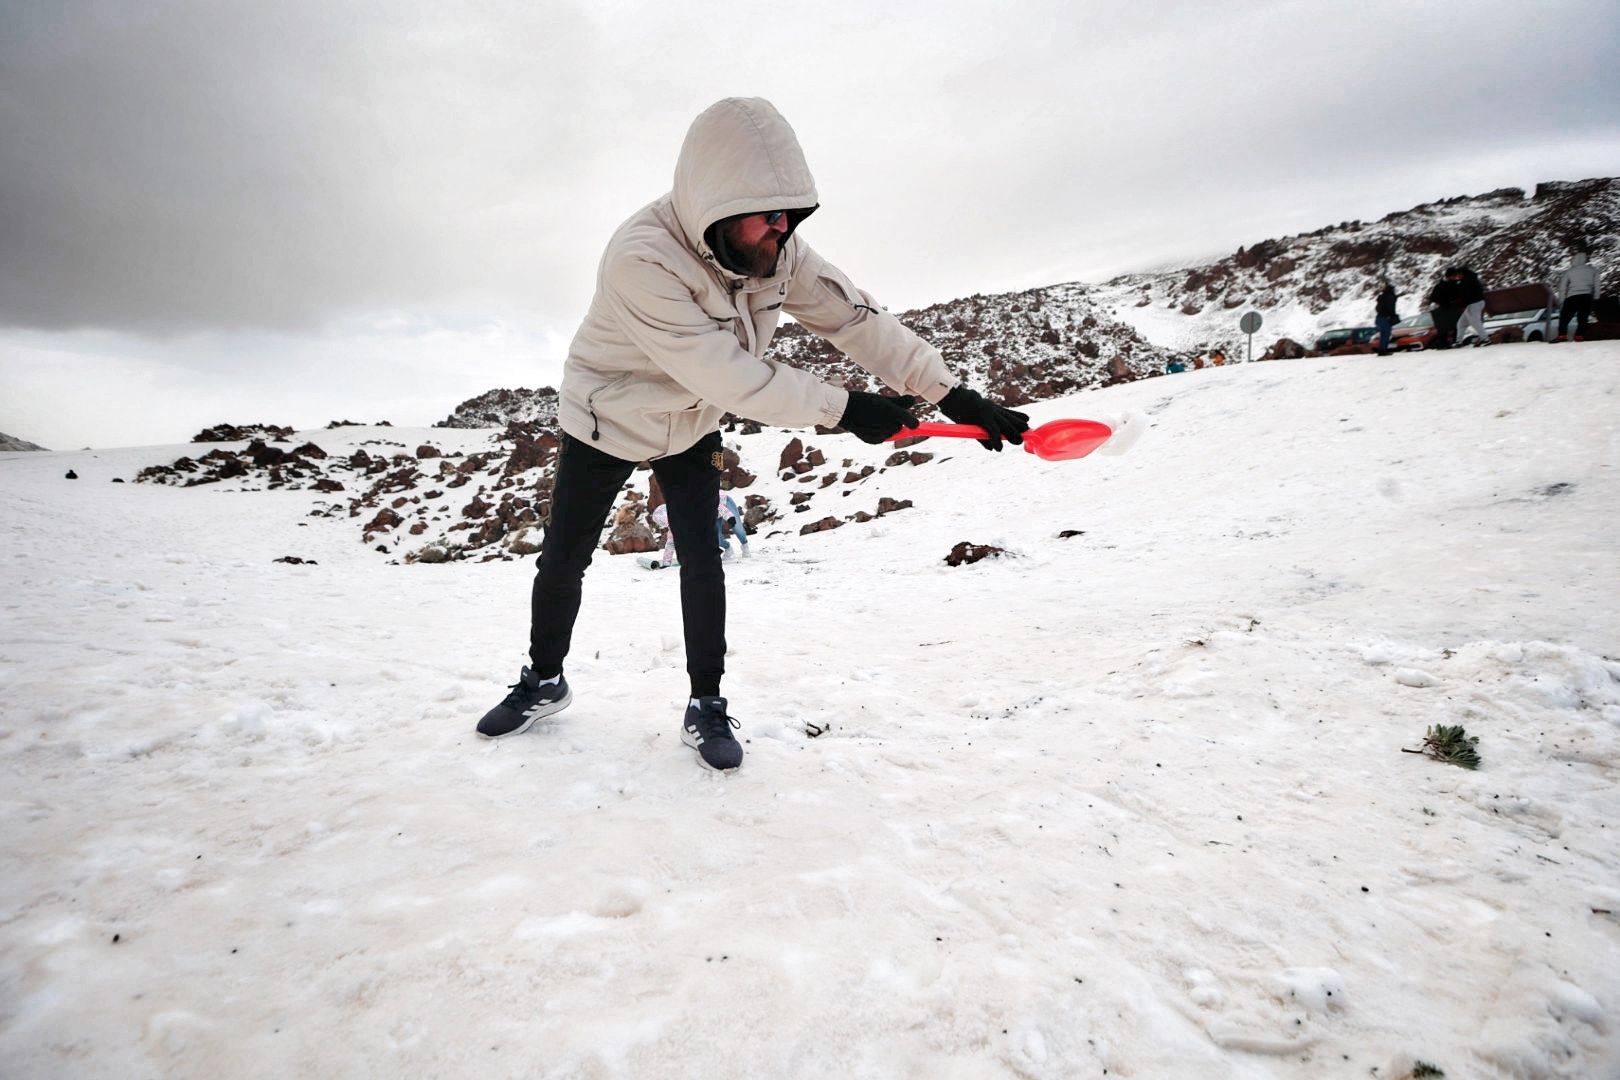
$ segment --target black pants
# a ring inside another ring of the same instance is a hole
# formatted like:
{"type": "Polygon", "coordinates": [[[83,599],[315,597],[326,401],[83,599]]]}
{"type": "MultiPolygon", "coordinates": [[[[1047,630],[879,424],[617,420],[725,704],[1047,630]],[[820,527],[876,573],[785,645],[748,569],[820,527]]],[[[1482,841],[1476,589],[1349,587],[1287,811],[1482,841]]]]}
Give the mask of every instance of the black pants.
{"type": "MultiPolygon", "coordinates": [[[[582,579],[600,540],[602,527],[636,463],[618,459],[566,434],[562,440],[548,521],[532,592],[530,661],[532,669],[544,679],[561,673],[581,601],[582,579]]],[[[724,669],[726,604],[723,566],[714,528],[721,476],[716,461],[722,449],[721,435],[715,431],[684,452],[649,462],[665,496],[678,556],[687,668],[693,696],[718,694],[724,669]]]]}
{"type": "Polygon", "coordinates": [[[1448,349],[1457,343],[1457,324],[1462,315],[1462,309],[1453,307],[1438,307],[1432,311],[1436,334],[1431,348],[1440,349],[1448,349]]]}
{"type": "Polygon", "coordinates": [[[1558,336],[1562,337],[1566,335],[1568,326],[1572,318],[1576,321],[1576,336],[1584,336],[1588,319],[1592,308],[1592,296],[1588,294],[1578,294],[1566,298],[1561,306],[1558,331],[1558,336]]]}

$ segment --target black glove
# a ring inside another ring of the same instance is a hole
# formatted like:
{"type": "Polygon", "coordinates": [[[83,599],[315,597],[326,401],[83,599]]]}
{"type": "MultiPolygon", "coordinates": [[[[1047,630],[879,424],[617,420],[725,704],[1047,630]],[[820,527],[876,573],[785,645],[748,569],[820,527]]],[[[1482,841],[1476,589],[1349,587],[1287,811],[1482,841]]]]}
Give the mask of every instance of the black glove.
{"type": "Polygon", "coordinates": [[[1003,438],[1016,445],[1022,445],[1022,435],[1029,427],[1029,419],[1026,414],[995,404],[964,385],[957,385],[937,405],[955,423],[983,427],[990,437],[980,441],[982,446],[995,451],[1001,451],[1003,438]]]}
{"type": "Polygon", "coordinates": [[[873,393],[852,390],[848,392],[848,402],[838,425],[865,442],[875,444],[882,443],[906,427],[915,428],[919,421],[913,412],[920,400],[912,396],[891,397],[873,393]]]}

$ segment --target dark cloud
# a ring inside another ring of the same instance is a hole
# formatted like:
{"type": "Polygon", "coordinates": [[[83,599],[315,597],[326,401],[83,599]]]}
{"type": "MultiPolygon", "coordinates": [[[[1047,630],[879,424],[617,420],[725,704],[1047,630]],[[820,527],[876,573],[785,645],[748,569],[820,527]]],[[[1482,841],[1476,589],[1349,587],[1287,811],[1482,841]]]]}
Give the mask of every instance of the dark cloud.
{"type": "Polygon", "coordinates": [[[1232,250],[1240,243],[1506,185],[1620,173],[1620,26],[1610,1],[1252,0],[1089,5],[1057,0],[979,4],[832,2],[796,14],[697,0],[681,4],[472,0],[452,4],[199,0],[145,4],[0,0],[0,381],[24,365],[46,398],[73,382],[41,376],[44,355],[113,381],[121,358],[174,375],[130,385],[176,395],[201,371],[252,394],[303,376],[314,386],[340,365],[386,380],[393,351],[418,357],[422,393],[463,394],[465,371],[514,383],[554,381],[566,340],[590,296],[597,257],[613,226],[666,188],[685,125],[707,103],[731,93],[771,97],[800,131],[824,201],[805,236],[893,308],[918,306],[966,294],[1123,272],[1232,250]],[[486,325],[508,346],[493,366],[486,325]]]}

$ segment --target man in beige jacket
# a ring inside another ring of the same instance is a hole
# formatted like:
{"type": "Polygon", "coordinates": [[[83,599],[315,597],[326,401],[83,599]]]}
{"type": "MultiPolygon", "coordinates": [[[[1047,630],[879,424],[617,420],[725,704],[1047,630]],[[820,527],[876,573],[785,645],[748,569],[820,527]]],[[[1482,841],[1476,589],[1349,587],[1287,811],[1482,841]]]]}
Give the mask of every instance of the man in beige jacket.
{"type": "Polygon", "coordinates": [[[690,697],[681,738],[708,768],[734,770],[743,758],[720,687],[725,650],[725,574],[712,529],[722,461],[719,421],[728,412],[776,427],[840,426],[867,442],[878,443],[917,423],[914,411],[923,400],[937,405],[954,421],[985,427],[987,449],[1021,441],[1028,417],[990,402],[952,377],[937,350],[910,331],[797,236],[796,229],[819,206],[815,185],[793,129],[768,101],[734,98],[718,101],[695,119],[681,148],[672,191],[637,212],[616,230],[599,265],[595,297],[570,347],[560,393],[559,424],[563,432],[550,513],[532,593],[530,661],[504,701],[482,717],[477,731],[490,739],[517,734],[569,705],[573,696],[562,671],[580,601],[582,579],[614,501],[638,462],[648,461],[664,493],[677,546],[690,697]],[[828,341],[896,391],[899,397],[847,390],[764,356],[783,312],[828,341]]]}

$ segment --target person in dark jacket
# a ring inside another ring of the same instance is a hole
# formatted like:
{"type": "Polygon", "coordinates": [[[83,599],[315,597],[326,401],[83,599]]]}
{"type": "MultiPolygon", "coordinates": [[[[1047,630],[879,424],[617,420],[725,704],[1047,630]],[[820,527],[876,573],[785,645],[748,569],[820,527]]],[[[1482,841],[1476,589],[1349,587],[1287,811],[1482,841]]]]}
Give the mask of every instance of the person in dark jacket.
{"type": "Polygon", "coordinates": [[[1468,267],[1460,267],[1459,272],[1462,289],[1463,311],[1456,328],[1458,340],[1462,339],[1465,325],[1473,330],[1476,336],[1474,343],[1477,346],[1489,345],[1489,340],[1483,320],[1484,311],[1486,304],[1485,289],[1478,275],[1468,267]]]}
{"type": "Polygon", "coordinates": [[[1458,323],[1464,306],[1464,288],[1460,269],[1454,267],[1448,269],[1431,291],[1428,298],[1435,327],[1435,336],[1430,347],[1434,349],[1448,349],[1455,343],[1458,323]]]}
{"type": "Polygon", "coordinates": [[[1376,298],[1376,313],[1375,324],[1379,332],[1378,355],[1385,356],[1390,354],[1389,346],[1394,326],[1399,320],[1396,308],[1398,294],[1390,281],[1384,280],[1383,289],[1376,298]]]}

